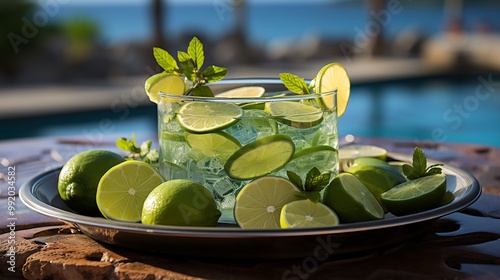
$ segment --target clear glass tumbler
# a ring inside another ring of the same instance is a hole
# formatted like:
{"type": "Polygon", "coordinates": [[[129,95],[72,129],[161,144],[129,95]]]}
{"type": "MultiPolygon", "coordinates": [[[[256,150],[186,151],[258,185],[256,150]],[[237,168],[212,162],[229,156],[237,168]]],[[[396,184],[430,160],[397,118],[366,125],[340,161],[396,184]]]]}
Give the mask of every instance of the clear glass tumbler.
{"type": "Polygon", "coordinates": [[[216,97],[201,97],[186,95],[181,96],[167,93],[160,93],[161,99],[158,105],[158,117],[160,164],[160,171],[166,180],[177,179],[188,179],[198,182],[211,191],[222,214],[220,222],[234,223],[233,209],[238,192],[251,180],[264,176],[279,176],[287,178],[289,171],[297,174],[305,181],[306,174],[315,167],[322,173],[329,173],[332,180],[338,173],[338,142],[336,92],[329,92],[318,94],[298,94],[289,92],[280,79],[228,79],[208,85],[216,97]]]}

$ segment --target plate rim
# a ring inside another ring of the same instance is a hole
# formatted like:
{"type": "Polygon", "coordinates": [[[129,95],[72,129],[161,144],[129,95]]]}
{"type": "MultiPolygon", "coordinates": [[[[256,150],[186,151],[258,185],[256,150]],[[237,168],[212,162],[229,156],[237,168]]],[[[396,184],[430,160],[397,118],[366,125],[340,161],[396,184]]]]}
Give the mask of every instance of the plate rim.
{"type": "MultiPolygon", "coordinates": [[[[466,180],[468,191],[461,198],[450,203],[430,210],[404,216],[387,219],[346,224],[341,224],[334,227],[316,228],[282,229],[243,229],[235,227],[194,227],[159,225],[147,225],[136,223],[108,220],[104,218],[87,216],[64,210],[41,201],[33,194],[33,189],[59,172],[61,167],[46,171],[33,177],[22,185],[18,193],[21,200],[28,208],[41,214],[80,226],[81,225],[136,233],[183,237],[237,238],[248,237],[260,238],[265,237],[285,237],[341,234],[374,230],[389,228],[422,222],[439,218],[461,210],[469,206],[479,199],[482,189],[478,180],[470,173],[452,165],[445,163],[443,170],[447,174],[452,174],[466,180]]],[[[410,156],[396,153],[388,153],[389,157],[403,161],[409,161],[410,156]]],[[[442,162],[427,160],[432,164],[442,162]]]]}

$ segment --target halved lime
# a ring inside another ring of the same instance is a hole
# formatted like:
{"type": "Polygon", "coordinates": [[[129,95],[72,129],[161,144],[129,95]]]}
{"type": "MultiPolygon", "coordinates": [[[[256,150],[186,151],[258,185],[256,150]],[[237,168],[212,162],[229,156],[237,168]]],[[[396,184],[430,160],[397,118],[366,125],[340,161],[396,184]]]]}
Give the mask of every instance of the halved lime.
{"type": "Polygon", "coordinates": [[[181,76],[175,75],[169,73],[161,72],[163,73],[156,74],[148,78],[145,83],[145,90],[151,101],[155,103],[159,103],[159,92],[162,92],[170,94],[182,95],[186,92],[189,87],[189,85],[185,79],[181,76]]]}
{"type": "Polygon", "coordinates": [[[101,178],[97,189],[96,200],[99,209],[104,216],[108,219],[133,222],[137,222],[141,220],[141,215],[144,202],[149,193],[156,187],[164,182],[163,177],[150,165],[141,161],[130,160],[119,164],[108,170],[101,178]]]}
{"type": "Polygon", "coordinates": [[[279,102],[267,102],[265,106],[265,111],[271,115],[277,118],[284,123],[293,127],[298,128],[309,128],[314,126],[320,123],[323,119],[323,114],[322,110],[311,105],[306,104],[297,102],[289,101],[281,101],[279,102]]]}
{"type": "Polygon", "coordinates": [[[339,219],[335,212],[325,205],[319,202],[315,203],[308,199],[290,202],[282,208],[280,216],[280,224],[281,228],[303,228],[326,227],[334,226],[339,224],[339,219]]]}
{"type": "Polygon", "coordinates": [[[273,172],[285,166],[291,159],[295,151],[295,147],[291,138],[285,135],[278,134],[278,135],[265,136],[244,146],[233,154],[229,158],[224,166],[224,169],[227,175],[234,179],[245,180],[256,178],[273,172]]]}
{"type": "Polygon", "coordinates": [[[207,133],[221,130],[239,121],[243,114],[243,110],[238,106],[232,103],[210,102],[203,102],[193,101],[185,104],[180,108],[177,115],[177,119],[182,128],[191,133],[207,133]]]}
{"type": "Polygon", "coordinates": [[[293,157],[291,161],[287,165],[285,169],[293,171],[300,174],[308,171],[315,167],[322,173],[325,172],[331,172],[336,169],[337,159],[337,151],[334,147],[323,145],[306,148],[297,152],[293,157]]]}
{"type": "MultiPolygon", "coordinates": [[[[337,63],[330,63],[322,68],[318,73],[315,79],[315,87],[314,89],[315,93],[324,93],[333,91],[337,91],[337,111],[338,117],[341,117],[344,113],[348,104],[350,93],[350,80],[346,70],[341,64],[337,63]]],[[[321,99],[325,108],[329,109],[333,109],[335,106],[335,101],[334,96],[326,96],[321,99]]]]}
{"type": "Polygon", "coordinates": [[[242,147],[238,140],[229,134],[222,131],[219,132],[210,133],[202,134],[195,134],[187,133],[185,137],[187,142],[190,147],[199,151],[204,155],[208,157],[212,157],[216,158],[220,161],[225,161],[236,151],[242,147]]]}
{"type": "Polygon", "coordinates": [[[401,216],[428,210],[439,206],[446,192],[446,174],[436,174],[424,177],[423,177],[403,183],[381,194],[382,202],[389,211],[395,215],[401,216]]]}
{"type": "Polygon", "coordinates": [[[347,173],[341,173],[334,178],[334,179],[325,189],[322,202],[332,209],[338,216],[341,222],[347,222],[345,223],[382,219],[384,216],[384,211],[380,204],[375,197],[354,175],[347,173]]]}
{"type": "Polygon", "coordinates": [[[257,86],[246,86],[248,87],[243,87],[237,88],[220,93],[215,96],[217,97],[238,98],[243,98],[260,97],[265,93],[265,89],[263,87],[257,86]]]}
{"type": "Polygon", "coordinates": [[[298,199],[299,190],[293,183],[286,179],[281,177],[268,176],[262,177],[252,181],[243,187],[237,196],[234,209],[234,216],[236,221],[240,227],[245,229],[250,228],[262,228],[275,229],[280,228],[280,214],[282,207],[286,204],[298,199]]]}

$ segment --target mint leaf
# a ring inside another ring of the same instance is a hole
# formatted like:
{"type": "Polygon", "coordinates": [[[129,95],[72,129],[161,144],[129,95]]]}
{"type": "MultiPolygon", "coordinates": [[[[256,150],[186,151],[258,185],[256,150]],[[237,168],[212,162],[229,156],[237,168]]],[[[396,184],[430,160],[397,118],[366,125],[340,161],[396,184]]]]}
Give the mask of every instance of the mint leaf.
{"type": "Polygon", "coordinates": [[[403,173],[407,178],[411,180],[412,179],[416,178],[416,174],[415,174],[413,166],[406,164],[405,163],[402,167],[403,173]]]}
{"type": "Polygon", "coordinates": [[[166,72],[171,73],[178,71],[179,69],[175,60],[168,52],[160,48],[154,47],[153,50],[153,54],[157,62],[166,72]]]}
{"type": "Polygon", "coordinates": [[[191,92],[193,96],[210,97],[214,97],[212,90],[207,86],[200,86],[193,88],[191,92]]]}
{"type": "Polygon", "coordinates": [[[415,147],[412,160],[413,160],[412,165],[404,164],[402,167],[404,175],[410,180],[435,174],[441,174],[443,170],[439,167],[444,164],[434,164],[428,167],[427,166],[427,160],[425,155],[423,151],[419,147],[415,147]]]}
{"type": "Polygon", "coordinates": [[[307,191],[313,192],[314,191],[320,191],[327,185],[328,185],[330,178],[331,174],[321,174],[318,168],[314,167],[307,173],[306,177],[306,181],[304,185],[304,190],[307,191]]]}
{"type": "Polygon", "coordinates": [[[226,68],[213,65],[212,65],[208,67],[202,72],[202,76],[206,79],[207,82],[215,82],[223,79],[227,73],[227,69],[226,68]]]}
{"type": "Polygon", "coordinates": [[[126,138],[122,137],[115,141],[116,145],[118,148],[131,153],[137,153],[140,151],[131,140],[129,140],[126,138]]]}
{"type": "Polygon", "coordinates": [[[413,168],[415,169],[415,173],[419,175],[419,176],[425,174],[426,167],[427,165],[427,161],[426,157],[424,153],[419,147],[415,147],[413,155],[413,168]]]}
{"type": "Polygon", "coordinates": [[[304,190],[302,181],[301,177],[297,174],[291,171],[287,171],[287,175],[290,181],[301,190],[304,190]]]}
{"type": "Polygon", "coordinates": [[[193,37],[188,46],[187,52],[190,56],[192,59],[194,63],[194,67],[199,70],[202,66],[204,62],[205,57],[204,56],[203,44],[201,42],[197,37],[193,37]]]}
{"type": "Polygon", "coordinates": [[[303,191],[295,195],[300,199],[308,199],[315,203],[320,202],[321,198],[321,195],[319,191],[310,192],[306,191],[303,191]]]}
{"type": "Polygon", "coordinates": [[[293,92],[300,94],[307,94],[309,93],[309,89],[304,79],[290,73],[280,73],[280,78],[284,84],[287,89],[293,92]]]}

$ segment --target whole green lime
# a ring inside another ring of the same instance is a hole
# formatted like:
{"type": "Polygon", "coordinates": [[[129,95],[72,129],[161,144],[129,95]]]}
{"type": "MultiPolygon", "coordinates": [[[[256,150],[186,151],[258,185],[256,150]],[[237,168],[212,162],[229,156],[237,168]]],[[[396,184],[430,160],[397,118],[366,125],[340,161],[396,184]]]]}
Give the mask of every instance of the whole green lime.
{"type": "Polygon", "coordinates": [[[96,200],[96,194],[100,178],[112,167],[124,161],[123,157],[113,152],[104,150],[89,150],[77,154],[71,158],[65,163],[60,172],[58,182],[58,192],[63,201],[72,209],[82,214],[96,216],[100,215],[96,200]]]}
{"type": "Polygon", "coordinates": [[[142,212],[142,224],[148,224],[186,226],[216,226],[221,213],[217,208],[213,195],[203,186],[193,181],[182,179],[171,180],[161,184],[151,191],[144,202],[142,212]]]}
{"type": "Polygon", "coordinates": [[[353,165],[346,171],[352,174],[362,182],[378,200],[381,204],[381,194],[398,185],[406,181],[406,179],[397,169],[383,161],[372,158],[366,158],[362,159],[356,159],[353,165]]]}

